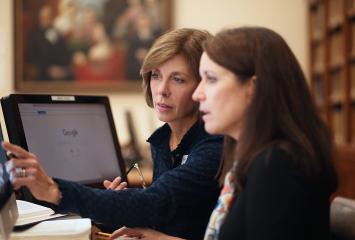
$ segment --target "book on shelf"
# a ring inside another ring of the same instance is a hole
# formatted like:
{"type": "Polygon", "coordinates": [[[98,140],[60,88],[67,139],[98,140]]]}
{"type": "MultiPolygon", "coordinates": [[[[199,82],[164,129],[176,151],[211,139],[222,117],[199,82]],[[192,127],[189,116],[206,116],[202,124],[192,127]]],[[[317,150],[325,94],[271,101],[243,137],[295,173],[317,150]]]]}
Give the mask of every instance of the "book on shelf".
{"type": "Polygon", "coordinates": [[[329,12],[329,23],[330,27],[333,26],[338,25],[336,24],[342,23],[343,17],[344,6],[343,1],[336,1],[332,0],[334,1],[329,1],[329,8],[328,6],[329,12]]]}
{"type": "Polygon", "coordinates": [[[345,63],[344,55],[345,39],[345,33],[342,31],[340,31],[335,33],[330,36],[330,62],[330,68],[333,70],[340,67],[341,66],[345,63]]]}
{"type": "Polygon", "coordinates": [[[52,209],[40,205],[25,201],[20,200],[16,200],[18,209],[19,215],[18,219],[15,225],[15,227],[19,228],[46,220],[61,217],[65,215],[63,214],[55,214],[55,213],[52,209]]]}
{"type": "MultiPolygon", "coordinates": [[[[352,64],[351,67],[351,73],[350,82],[351,80],[350,86],[351,84],[350,94],[351,102],[354,103],[355,103],[355,64],[352,64]]],[[[355,118],[354,121],[355,123],[355,118]]],[[[355,35],[354,36],[355,38],[355,35]]]]}
{"type": "Polygon", "coordinates": [[[333,108],[332,114],[333,122],[333,128],[335,141],[337,144],[341,144],[345,142],[345,117],[344,110],[342,107],[342,105],[341,105],[333,108]]]}

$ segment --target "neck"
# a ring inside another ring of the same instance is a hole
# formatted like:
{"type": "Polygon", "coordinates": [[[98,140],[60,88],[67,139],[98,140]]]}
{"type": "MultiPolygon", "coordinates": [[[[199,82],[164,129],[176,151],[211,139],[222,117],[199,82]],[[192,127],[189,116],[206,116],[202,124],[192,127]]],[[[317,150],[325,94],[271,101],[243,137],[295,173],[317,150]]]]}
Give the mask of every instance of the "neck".
{"type": "Polygon", "coordinates": [[[173,150],[176,148],[181,141],[183,137],[186,133],[198,119],[197,115],[194,115],[194,116],[183,121],[175,122],[168,123],[170,127],[171,131],[170,142],[170,149],[173,150]]]}
{"type": "Polygon", "coordinates": [[[239,140],[240,136],[240,132],[238,131],[230,134],[226,134],[228,135],[235,139],[237,142],[239,140]]]}
{"type": "Polygon", "coordinates": [[[242,123],[237,124],[233,125],[233,127],[229,129],[228,130],[225,134],[228,135],[238,141],[239,140],[245,125],[242,123]]]}

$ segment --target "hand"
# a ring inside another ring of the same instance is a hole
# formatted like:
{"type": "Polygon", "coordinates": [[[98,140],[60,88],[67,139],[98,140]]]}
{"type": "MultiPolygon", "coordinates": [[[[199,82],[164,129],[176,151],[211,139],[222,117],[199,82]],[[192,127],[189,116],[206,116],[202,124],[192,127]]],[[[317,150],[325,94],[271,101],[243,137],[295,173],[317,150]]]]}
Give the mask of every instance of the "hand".
{"type": "Polygon", "coordinates": [[[108,239],[113,240],[121,236],[136,238],[140,239],[153,240],[182,240],[182,239],[170,236],[167,235],[149,228],[131,228],[123,227],[119,229],[112,233],[111,237],[108,239]]]}
{"type": "Polygon", "coordinates": [[[8,170],[12,177],[12,183],[15,189],[18,189],[23,186],[27,186],[35,198],[45,201],[53,203],[58,205],[61,198],[61,194],[58,185],[54,182],[52,178],[47,175],[44,170],[41,166],[36,155],[33,154],[16,145],[6,142],[2,142],[3,149],[11,153],[12,153],[12,157],[6,164],[8,170]],[[16,169],[20,169],[24,169],[24,176],[16,176],[16,169]]]}
{"type": "Polygon", "coordinates": [[[123,190],[127,189],[127,182],[121,182],[121,177],[116,177],[112,182],[108,180],[104,180],[103,184],[106,189],[119,190],[123,190]]]}

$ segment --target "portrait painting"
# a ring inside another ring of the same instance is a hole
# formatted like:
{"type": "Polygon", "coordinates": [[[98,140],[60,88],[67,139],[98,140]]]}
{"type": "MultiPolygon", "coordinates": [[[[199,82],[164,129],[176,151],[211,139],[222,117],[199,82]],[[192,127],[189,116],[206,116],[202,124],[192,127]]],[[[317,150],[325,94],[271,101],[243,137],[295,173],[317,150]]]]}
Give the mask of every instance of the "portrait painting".
{"type": "Polygon", "coordinates": [[[141,91],[141,84],[140,68],[144,58],[155,39],[172,27],[172,0],[15,0],[15,90],[26,92],[61,92],[94,91],[141,91]]]}

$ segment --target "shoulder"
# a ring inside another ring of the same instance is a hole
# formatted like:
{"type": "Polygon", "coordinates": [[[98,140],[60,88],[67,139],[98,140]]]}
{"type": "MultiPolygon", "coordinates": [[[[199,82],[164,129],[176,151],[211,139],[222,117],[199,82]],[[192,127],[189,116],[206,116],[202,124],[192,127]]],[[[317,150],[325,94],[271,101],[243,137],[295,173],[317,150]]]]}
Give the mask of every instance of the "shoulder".
{"type": "Polygon", "coordinates": [[[203,156],[207,155],[210,153],[215,153],[220,154],[222,153],[223,145],[223,136],[217,135],[202,135],[204,136],[199,136],[193,139],[190,143],[191,150],[189,151],[192,153],[197,152],[203,156]]]}
{"type": "Polygon", "coordinates": [[[264,149],[255,155],[255,157],[252,163],[251,167],[268,168],[275,166],[291,167],[296,165],[298,159],[302,158],[301,157],[290,151],[280,147],[275,146],[271,146],[264,149]]]}
{"type": "Polygon", "coordinates": [[[202,121],[198,121],[189,131],[186,135],[186,138],[188,138],[187,142],[192,146],[193,145],[197,146],[212,145],[222,145],[223,143],[223,136],[221,135],[211,135],[207,133],[204,127],[204,123],[202,121]]]}
{"type": "Polygon", "coordinates": [[[299,163],[302,157],[302,153],[298,155],[292,152],[279,147],[268,147],[256,155],[250,166],[248,173],[248,179],[253,178],[264,178],[268,180],[276,179],[274,180],[279,181],[282,179],[288,179],[292,178],[305,179],[306,175],[299,163]]]}
{"type": "Polygon", "coordinates": [[[167,123],[165,123],[165,124],[161,126],[153,132],[149,138],[148,137],[147,142],[152,143],[161,142],[158,140],[161,140],[169,136],[171,131],[167,123]]]}
{"type": "Polygon", "coordinates": [[[219,167],[222,160],[223,141],[223,137],[219,136],[208,136],[202,139],[201,139],[194,144],[191,149],[185,165],[188,167],[194,166],[199,169],[203,171],[207,172],[207,168],[213,171],[214,176],[219,167]]]}
{"type": "Polygon", "coordinates": [[[191,166],[191,164],[197,165],[203,167],[201,168],[206,168],[207,164],[213,167],[213,169],[218,168],[220,162],[222,158],[223,142],[223,136],[219,135],[210,135],[205,131],[203,123],[196,123],[190,130],[186,135],[183,140],[179,145],[182,149],[186,149],[186,153],[188,154],[187,162],[187,166],[191,166]]]}

